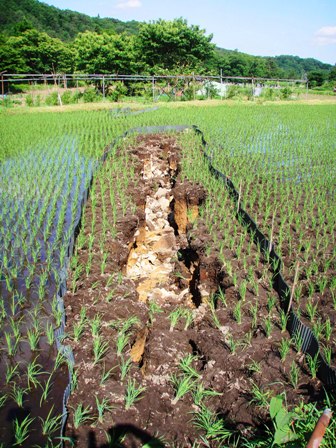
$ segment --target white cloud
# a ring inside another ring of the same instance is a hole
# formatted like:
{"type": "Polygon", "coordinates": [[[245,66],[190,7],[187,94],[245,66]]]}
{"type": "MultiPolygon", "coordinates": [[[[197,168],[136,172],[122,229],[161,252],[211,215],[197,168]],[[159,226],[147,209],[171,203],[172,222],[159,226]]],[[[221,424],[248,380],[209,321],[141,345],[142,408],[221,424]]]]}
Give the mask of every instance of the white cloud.
{"type": "Polygon", "coordinates": [[[336,26],[325,26],[321,28],[315,33],[314,41],[319,45],[329,45],[336,44],[336,26]]]}
{"type": "Polygon", "coordinates": [[[116,6],[117,8],[122,9],[127,9],[138,8],[142,6],[141,0],[119,0],[116,6]]]}

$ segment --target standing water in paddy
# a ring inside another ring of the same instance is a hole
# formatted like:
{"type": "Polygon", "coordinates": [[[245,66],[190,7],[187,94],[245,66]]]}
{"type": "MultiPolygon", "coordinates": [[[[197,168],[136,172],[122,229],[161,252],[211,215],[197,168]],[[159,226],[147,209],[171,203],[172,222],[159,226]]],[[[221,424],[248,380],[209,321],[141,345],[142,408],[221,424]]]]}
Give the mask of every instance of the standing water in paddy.
{"type": "MultiPolygon", "coordinates": [[[[67,137],[60,147],[45,148],[36,148],[24,156],[6,160],[0,167],[1,186],[0,191],[0,294],[1,350],[3,354],[0,363],[1,390],[6,394],[6,404],[0,411],[0,433],[7,434],[8,443],[15,443],[17,435],[13,430],[19,410],[31,408],[31,402],[40,401],[42,412],[46,417],[54,405],[53,413],[61,415],[62,410],[62,398],[67,381],[66,369],[59,367],[64,361],[56,354],[54,330],[60,325],[62,318],[62,311],[56,297],[60,284],[60,275],[67,267],[69,245],[76,226],[79,220],[84,196],[92,175],[96,162],[79,154],[75,140],[67,137]]],[[[36,417],[31,423],[31,428],[36,435],[36,443],[47,439],[41,435],[41,422],[36,417]]],[[[60,418],[48,437],[54,438],[60,435],[60,418]]]]}

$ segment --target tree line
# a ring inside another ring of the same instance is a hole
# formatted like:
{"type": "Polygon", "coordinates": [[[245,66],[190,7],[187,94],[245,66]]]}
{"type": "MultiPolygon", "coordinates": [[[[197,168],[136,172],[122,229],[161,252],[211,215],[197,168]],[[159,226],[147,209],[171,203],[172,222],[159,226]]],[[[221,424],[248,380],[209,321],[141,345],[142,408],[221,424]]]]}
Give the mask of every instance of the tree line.
{"type": "Polygon", "coordinates": [[[212,42],[212,35],[207,35],[205,31],[198,26],[190,25],[182,18],[171,21],[159,20],[149,23],[129,22],[124,23],[115,19],[94,18],[72,11],[63,11],[34,0],[0,0],[0,6],[4,9],[6,4],[9,11],[7,15],[1,13],[0,26],[0,71],[7,70],[8,73],[76,73],[155,74],[209,74],[218,75],[221,71],[224,76],[235,76],[277,78],[302,78],[307,75],[312,85],[322,85],[325,81],[336,82],[336,68],[311,58],[303,59],[293,56],[263,57],[253,56],[236,51],[220,49],[212,42]],[[28,15],[28,7],[32,8],[28,15]]]}

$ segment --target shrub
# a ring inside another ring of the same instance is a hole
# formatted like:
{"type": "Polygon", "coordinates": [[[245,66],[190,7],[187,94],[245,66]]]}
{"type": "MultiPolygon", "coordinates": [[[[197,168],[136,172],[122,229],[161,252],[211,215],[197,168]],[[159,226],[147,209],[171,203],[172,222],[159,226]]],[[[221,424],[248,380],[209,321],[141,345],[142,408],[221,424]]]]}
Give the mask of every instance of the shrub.
{"type": "Polygon", "coordinates": [[[80,99],[81,99],[83,95],[80,91],[77,90],[73,93],[72,98],[72,102],[74,103],[78,103],[80,99]]]}
{"type": "Polygon", "coordinates": [[[227,89],[226,99],[231,99],[237,97],[239,93],[239,86],[235,85],[229,85],[227,89]]]}
{"type": "Polygon", "coordinates": [[[85,103],[96,102],[100,100],[102,96],[94,87],[89,87],[84,91],[83,96],[83,98],[85,103]]]}
{"type": "Polygon", "coordinates": [[[25,99],[26,106],[31,107],[35,106],[34,105],[34,100],[32,95],[30,94],[28,94],[25,99]]]}
{"type": "Polygon", "coordinates": [[[110,87],[108,96],[109,100],[114,101],[119,101],[122,97],[126,95],[128,91],[127,87],[121,82],[117,82],[117,83],[110,87]]]}
{"type": "Polygon", "coordinates": [[[55,92],[52,92],[48,95],[47,96],[45,100],[46,105],[51,106],[59,105],[58,104],[58,92],[54,91],[55,92]]]}
{"type": "Polygon", "coordinates": [[[72,94],[70,90],[66,90],[61,96],[62,104],[66,105],[69,104],[73,103],[73,98],[72,94]]]}
{"type": "Polygon", "coordinates": [[[281,96],[283,99],[287,99],[291,96],[292,92],[292,91],[289,87],[285,87],[280,90],[281,96]]]}

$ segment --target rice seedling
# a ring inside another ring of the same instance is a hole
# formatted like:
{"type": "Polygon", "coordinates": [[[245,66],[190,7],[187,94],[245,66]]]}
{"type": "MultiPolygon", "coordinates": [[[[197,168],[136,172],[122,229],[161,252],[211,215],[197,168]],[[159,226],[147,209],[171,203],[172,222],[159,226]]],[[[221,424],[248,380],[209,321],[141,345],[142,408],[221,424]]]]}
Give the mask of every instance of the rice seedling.
{"type": "Polygon", "coordinates": [[[12,387],[12,389],[10,393],[11,398],[15,401],[19,408],[23,408],[23,404],[25,395],[27,395],[27,392],[30,390],[27,388],[25,389],[19,386],[18,387],[16,383],[14,383],[12,387]]]}
{"type": "Polygon", "coordinates": [[[271,392],[268,390],[262,390],[262,388],[258,386],[255,382],[251,380],[251,392],[252,398],[250,401],[251,404],[254,404],[259,407],[263,407],[268,408],[270,399],[271,397],[271,392]]]}
{"type": "Polygon", "coordinates": [[[44,420],[41,416],[39,418],[41,422],[42,434],[47,437],[48,442],[53,443],[53,438],[52,436],[56,433],[55,432],[60,430],[62,421],[62,415],[52,415],[54,410],[54,406],[52,406],[46,418],[44,420]]]}
{"type": "Polygon", "coordinates": [[[284,311],[281,308],[280,313],[280,317],[281,333],[283,333],[285,332],[287,328],[288,318],[288,314],[284,311]]]}
{"type": "Polygon", "coordinates": [[[218,415],[207,407],[202,404],[201,405],[194,415],[193,425],[200,430],[206,434],[200,438],[206,443],[205,446],[209,446],[207,443],[209,441],[222,444],[232,438],[233,434],[232,430],[225,427],[225,423],[223,419],[218,417],[218,415]]]}
{"type": "Polygon", "coordinates": [[[311,355],[307,354],[306,357],[306,361],[310,372],[313,379],[315,379],[317,376],[317,372],[319,365],[318,354],[313,357],[311,355]]]}
{"type": "Polygon", "coordinates": [[[205,389],[205,388],[202,382],[198,382],[200,383],[197,383],[196,387],[192,392],[192,394],[193,400],[196,406],[197,406],[201,405],[206,398],[211,397],[217,396],[221,396],[222,394],[211,389],[205,389]]]}
{"type": "Polygon", "coordinates": [[[7,394],[4,394],[0,395],[0,410],[3,407],[6,402],[8,398],[8,395],[7,394]]]}
{"type": "Polygon", "coordinates": [[[47,398],[51,391],[52,385],[53,384],[51,380],[52,380],[52,373],[50,373],[47,380],[44,383],[44,384],[39,383],[40,386],[42,391],[40,401],[40,407],[41,407],[43,402],[47,400],[47,398]]]}
{"type": "Polygon", "coordinates": [[[27,376],[28,388],[29,390],[32,384],[36,389],[36,387],[41,384],[40,383],[37,378],[39,376],[44,373],[46,373],[42,371],[42,367],[41,365],[37,363],[37,358],[35,358],[35,359],[27,364],[27,376]]]}
{"type": "Polygon", "coordinates": [[[19,375],[19,370],[18,372],[19,366],[19,365],[17,362],[15,365],[11,366],[12,365],[7,365],[6,372],[6,376],[5,374],[6,380],[6,384],[9,384],[15,377],[19,375]]]}
{"type": "Polygon", "coordinates": [[[111,405],[109,400],[105,397],[101,400],[96,396],[95,398],[96,402],[96,405],[98,413],[98,421],[99,423],[103,423],[104,421],[104,414],[107,412],[111,412],[113,409],[112,405],[111,405]]]}
{"type": "Polygon", "coordinates": [[[175,396],[173,400],[172,399],[172,404],[176,404],[182,397],[188,393],[193,391],[196,387],[196,382],[191,376],[183,374],[184,375],[177,375],[173,374],[170,379],[175,391],[175,396]]]}
{"type": "Polygon", "coordinates": [[[100,385],[102,385],[110,378],[111,378],[112,373],[115,369],[115,367],[113,367],[108,370],[106,370],[106,366],[104,364],[103,370],[100,381],[100,385]]]}
{"type": "Polygon", "coordinates": [[[99,336],[99,332],[102,324],[102,320],[101,315],[97,314],[96,314],[93,319],[92,319],[90,324],[91,328],[91,332],[93,337],[97,337],[99,336]]]}
{"type": "Polygon", "coordinates": [[[271,336],[273,326],[272,321],[269,315],[265,318],[264,323],[264,327],[265,333],[267,338],[270,338],[271,336]]]}
{"type": "Polygon", "coordinates": [[[170,331],[172,332],[175,327],[180,319],[183,317],[184,313],[184,312],[183,308],[178,308],[169,314],[170,324],[170,331]]]}
{"type": "Polygon", "coordinates": [[[41,335],[41,332],[39,328],[34,327],[32,328],[27,330],[27,338],[30,348],[33,352],[37,350],[38,348],[41,335]]]}
{"type": "Polygon", "coordinates": [[[149,301],[149,320],[152,325],[155,321],[155,314],[159,313],[163,313],[163,311],[161,307],[153,301],[149,301]]]}
{"type": "Polygon", "coordinates": [[[201,375],[192,367],[192,363],[196,361],[197,361],[197,357],[193,355],[189,354],[188,355],[181,359],[179,363],[179,367],[184,374],[189,376],[193,378],[201,378],[201,375]]]}
{"type": "Polygon", "coordinates": [[[237,349],[238,345],[237,341],[235,341],[233,335],[229,333],[228,333],[225,338],[225,342],[229,349],[232,354],[235,354],[237,349]]]}
{"type": "Polygon", "coordinates": [[[328,316],[325,320],[324,329],[324,335],[326,340],[329,341],[330,341],[333,329],[332,326],[331,322],[329,317],[328,316]]]}
{"type": "Polygon", "coordinates": [[[15,418],[14,423],[14,441],[15,439],[13,446],[17,446],[22,445],[24,441],[28,439],[30,433],[29,429],[35,418],[31,418],[28,414],[20,423],[17,418],[15,418]]]}
{"type": "Polygon", "coordinates": [[[250,364],[247,367],[248,371],[252,373],[261,373],[262,371],[262,369],[260,363],[254,360],[252,360],[250,364]]]}
{"type": "Polygon", "coordinates": [[[129,379],[126,387],[125,394],[125,409],[127,410],[131,408],[135,402],[139,401],[141,399],[141,395],[146,389],[147,388],[141,386],[137,386],[136,382],[133,378],[133,380],[129,379]]]}
{"type": "Polygon", "coordinates": [[[242,309],[241,311],[242,302],[239,300],[236,305],[233,311],[233,316],[236,321],[239,325],[242,323],[242,309]]]}
{"type": "Polygon", "coordinates": [[[98,336],[93,339],[93,345],[94,363],[95,365],[99,363],[105,356],[109,348],[109,345],[107,341],[103,341],[101,337],[102,336],[98,336]]]}
{"type": "Polygon", "coordinates": [[[54,365],[54,367],[53,371],[55,371],[60,368],[61,365],[67,363],[67,360],[64,354],[60,350],[57,354],[54,365]]]}
{"type": "Polygon", "coordinates": [[[290,340],[286,338],[282,338],[280,343],[279,350],[280,357],[282,362],[284,362],[290,350],[290,344],[291,344],[290,340]]]}
{"type": "Polygon", "coordinates": [[[120,357],[120,365],[119,363],[120,369],[120,377],[121,381],[124,381],[131,368],[132,364],[132,360],[131,358],[127,358],[126,361],[122,355],[120,357]]]}
{"type": "Polygon", "coordinates": [[[73,422],[74,426],[77,430],[81,425],[90,423],[93,419],[90,407],[89,406],[85,407],[84,407],[82,403],[81,403],[77,405],[77,406],[73,411],[73,422]]]}
{"type": "Polygon", "coordinates": [[[220,328],[221,326],[221,324],[218,318],[216,311],[216,297],[215,295],[211,295],[209,298],[208,304],[211,312],[212,318],[213,324],[214,322],[215,327],[220,328]]]}
{"type": "Polygon", "coordinates": [[[252,324],[251,322],[252,328],[256,328],[258,321],[258,302],[254,302],[256,303],[253,305],[251,304],[249,308],[250,313],[252,318],[252,324]]]}
{"type": "Polygon", "coordinates": [[[294,389],[297,389],[299,382],[300,375],[300,371],[295,361],[293,360],[291,364],[289,376],[289,379],[290,383],[294,389]]]}
{"type": "Polygon", "coordinates": [[[323,347],[323,354],[326,361],[329,366],[331,365],[332,350],[331,347],[323,347]]]}

